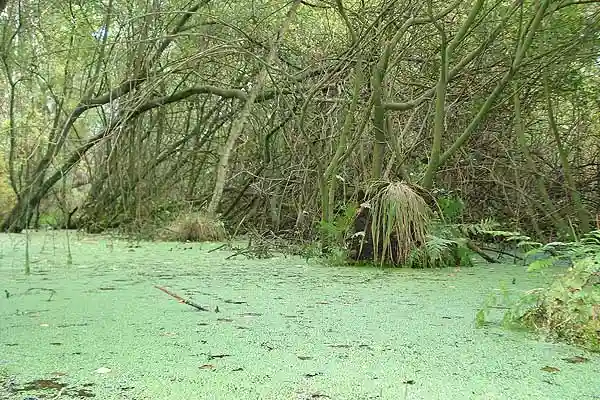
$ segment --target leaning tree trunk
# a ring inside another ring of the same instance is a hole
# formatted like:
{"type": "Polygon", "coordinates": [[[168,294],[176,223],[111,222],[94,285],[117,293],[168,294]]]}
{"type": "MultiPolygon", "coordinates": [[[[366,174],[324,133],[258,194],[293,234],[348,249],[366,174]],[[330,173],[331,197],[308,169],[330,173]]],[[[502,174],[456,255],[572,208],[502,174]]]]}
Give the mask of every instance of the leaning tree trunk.
{"type": "MultiPolygon", "coordinates": [[[[159,103],[143,104],[122,119],[113,123],[101,132],[87,140],[83,145],[76,149],[60,168],[49,177],[45,179],[56,156],[63,147],[72,128],[78,119],[89,109],[100,107],[128,94],[143,84],[148,78],[144,71],[102,95],[96,97],[92,97],[95,82],[99,73],[103,57],[99,57],[95,66],[94,76],[90,82],[90,86],[78,104],[69,115],[62,128],[48,146],[41,160],[35,168],[32,179],[27,184],[22,192],[18,194],[17,202],[9,214],[4,219],[0,227],[1,231],[20,232],[29,225],[34,212],[47,192],[77,164],[86,152],[107,136],[117,126],[116,122],[125,122],[144,112],[169,102],[159,103]]],[[[162,40],[158,49],[152,56],[149,64],[155,64],[166,49],[175,39],[180,31],[186,28],[187,21],[203,6],[207,4],[210,0],[202,0],[189,8],[166,38],[162,40]]]]}
{"type": "MultiPolygon", "coordinates": [[[[547,191],[543,176],[538,171],[529,147],[525,133],[521,116],[521,105],[519,93],[516,89],[513,96],[514,106],[515,124],[514,128],[521,153],[525,161],[527,168],[527,172],[533,175],[536,184],[536,188],[543,205],[539,210],[548,215],[559,232],[563,234],[568,231],[568,226],[555,205],[552,201],[547,191]]],[[[515,88],[518,88],[518,83],[515,83],[515,88]]]]}
{"type": "Polygon", "coordinates": [[[564,175],[566,186],[566,190],[570,195],[573,209],[578,217],[579,221],[579,229],[580,233],[584,233],[588,232],[590,223],[590,217],[584,206],[581,196],[576,186],[569,161],[567,152],[563,143],[558,127],[554,113],[549,85],[547,73],[544,73],[543,80],[544,93],[546,102],[546,109],[551,132],[554,138],[564,175]]]}
{"type": "Polygon", "coordinates": [[[215,186],[213,192],[212,197],[207,209],[208,214],[215,214],[220,203],[223,193],[229,167],[229,160],[234,146],[237,140],[243,131],[258,96],[262,91],[268,76],[268,68],[277,60],[278,49],[286,33],[293,18],[295,17],[296,11],[302,2],[299,0],[295,0],[282,24],[272,45],[264,66],[261,69],[252,88],[249,93],[240,115],[234,122],[229,136],[223,148],[219,162],[217,166],[215,186]]]}
{"type": "Polygon", "coordinates": [[[1,231],[19,233],[28,226],[36,206],[42,199],[37,199],[28,191],[28,195],[21,195],[17,202],[8,215],[4,219],[0,227],[1,231]]]}

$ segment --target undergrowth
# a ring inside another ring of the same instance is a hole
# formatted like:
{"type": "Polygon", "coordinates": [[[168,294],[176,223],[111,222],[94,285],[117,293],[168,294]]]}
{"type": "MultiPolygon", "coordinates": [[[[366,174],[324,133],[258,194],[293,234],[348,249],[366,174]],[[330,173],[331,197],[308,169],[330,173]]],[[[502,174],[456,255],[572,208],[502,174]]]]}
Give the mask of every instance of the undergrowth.
{"type": "Polygon", "coordinates": [[[169,227],[165,230],[161,238],[164,240],[186,242],[206,242],[204,241],[215,242],[226,240],[227,234],[223,222],[219,219],[204,212],[185,212],[176,217],[171,223],[169,227]]]}
{"type": "Polygon", "coordinates": [[[457,234],[456,230],[450,225],[446,225],[439,223],[433,226],[431,234],[427,235],[423,245],[412,250],[406,262],[405,266],[411,268],[435,268],[456,267],[465,266],[469,267],[473,265],[472,260],[473,252],[469,249],[466,239],[457,234]]]}
{"type": "MultiPolygon", "coordinates": [[[[501,255],[506,254],[516,257],[515,251],[527,251],[537,244],[528,237],[516,232],[501,230],[499,224],[489,218],[473,224],[462,223],[462,216],[465,204],[457,195],[447,194],[437,199],[436,217],[428,221],[426,232],[422,232],[417,240],[405,243],[404,251],[406,255],[402,266],[412,268],[441,268],[473,265],[473,257],[476,252],[483,253],[474,243],[485,243],[494,245],[498,248],[485,248],[501,255]]],[[[319,258],[325,265],[345,265],[349,263],[363,265],[396,266],[379,260],[364,260],[354,261],[349,255],[351,251],[351,241],[359,232],[353,232],[354,219],[357,215],[356,205],[350,204],[330,222],[321,222],[318,227],[322,237],[328,238],[327,252],[322,252],[318,244],[311,243],[304,246],[302,254],[305,258],[319,258]]],[[[382,233],[384,238],[395,235],[401,238],[412,233],[410,229],[399,232],[390,232],[389,226],[382,233]]],[[[397,205],[406,202],[396,195],[392,203],[397,205]]],[[[379,215],[374,225],[384,225],[381,221],[386,220],[379,215]]],[[[397,214],[391,206],[385,209],[393,216],[397,214]]],[[[373,232],[377,235],[378,229],[371,228],[373,232]]],[[[382,238],[374,241],[384,242],[382,238]]],[[[494,261],[489,256],[487,261],[494,261]]],[[[408,226],[405,222],[400,226],[408,226]]],[[[389,245],[389,241],[384,246],[389,245]]]]}
{"type": "Polygon", "coordinates": [[[534,289],[527,292],[515,301],[510,298],[507,290],[503,289],[500,295],[491,295],[476,316],[476,325],[480,327],[486,324],[486,320],[492,308],[504,307],[508,310],[504,313],[503,324],[508,327],[530,329],[550,339],[576,344],[592,351],[600,351],[600,231],[596,230],[585,235],[575,242],[554,242],[537,246],[526,255],[534,258],[528,265],[528,271],[533,273],[542,272],[555,265],[564,265],[564,272],[558,275],[548,287],[534,289]]]}

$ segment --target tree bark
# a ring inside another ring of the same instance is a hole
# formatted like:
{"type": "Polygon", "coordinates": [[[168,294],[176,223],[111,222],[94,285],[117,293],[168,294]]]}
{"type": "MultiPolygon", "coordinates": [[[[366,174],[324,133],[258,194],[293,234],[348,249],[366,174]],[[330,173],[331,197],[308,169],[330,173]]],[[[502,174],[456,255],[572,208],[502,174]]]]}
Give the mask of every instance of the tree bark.
{"type": "Polygon", "coordinates": [[[527,164],[529,172],[534,175],[538,193],[542,200],[543,205],[545,209],[539,210],[549,215],[555,226],[558,230],[564,233],[567,229],[567,225],[559,213],[549,196],[542,176],[538,173],[526,139],[521,116],[521,109],[519,91],[515,89],[515,93],[513,97],[514,102],[515,124],[515,131],[521,152],[527,164]]]}
{"type": "Polygon", "coordinates": [[[216,181],[211,200],[207,208],[207,213],[211,215],[215,215],[221,200],[229,167],[229,160],[235,143],[243,131],[250,114],[259,95],[262,91],[268,76],[268,69],[275,61],[277,57],[278,49],[289,27],[291,20],[295,17],[296,11],[303,1],[299,0],[295,0],[287,14],[286,17],[279,30],[277,36],[273,42],[268,56],[264,65],[256,78],[255,83],[251,89],[239,117],[233,122],[231,131],[226,143],[223,148],[216,172],[216,181]]]}
{"type": "Polygon", "coordinates": [[[562,140],[556,121],[553,108],[547,73],[544,73],[543,82],[547,112],[550,129],[554,138],[561,163],[567,192],[569,193],[574,211],[577,215],[579,220],[579,229],[581,233],[588,233],[590,217],[585,209],[579,192],[577,188],[572,174],[567,152],[564,147],[562,140]]]}
{"type": "MultiPolygon", "coordinates": [[[[38,208],[39,203],[51,187],[63,177],[70,169],[74,167],[88,150],[112,131],[113,124],[97,135],[91,138],[71,155],[63,165],[51,177],[46,178],[49,169],[56,156],[63,146],[69,133],[78,119],[88,110],[107,104],[131,92],[147,80],[147,74],[143,71],[132,79],[126,81],[101,96],[90,98],[94,87],[90,87],[70,114],[55,138],[48,146],[44,154],[31,175],[29,181],[25,183],[25,189],[19,192],[17,202],[9,214],[5,218],[0,227],[2,231],[20,232],[29,225],[34,211],[38,208]]],[[[162,42],[157,51],[152,57],[152,62],[156,62],[166,48],[175,40],[176,34],[181,31],[192,16],[201,6],[207,4],[210,0],[201,0],[188,9],[184,15],[180,18],[176,26],[162,42]]],[[[146,104],[146,109],[140,108],[123,118],[130,120],[141,113],[160,105],[146,104]]]]}

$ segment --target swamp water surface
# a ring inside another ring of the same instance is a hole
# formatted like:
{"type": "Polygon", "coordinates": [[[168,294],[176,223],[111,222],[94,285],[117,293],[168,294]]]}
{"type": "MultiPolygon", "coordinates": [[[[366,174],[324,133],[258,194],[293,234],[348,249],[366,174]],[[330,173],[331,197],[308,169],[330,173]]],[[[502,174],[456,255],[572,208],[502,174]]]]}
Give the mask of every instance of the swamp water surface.
{"type": "MultiPolygon", "coordinates": [[[[69,234],[73,265],[68,265],[66,232],[32,233],[30,251],[32,275],[24,276],[25,235],[0,235],[0,384],[0,399],[58,399],[69,398],[178,400],[182,399],[349,400],[374,399],[600,399],[600,357],[568,345],[545,343],[526,333],[503,330],[497,323],[476,330],[473,316],[485,299],[503,284],[516,293],[542,285],[550,276],[528,275],[522,265],[484,265],[456,270],[395,270],[320,266],[296,257],[278,257],[266,260],[226,259],[232,252],[221,250],[210,252],[217,244],[133,243],[103,237],[69,234]],[[157,289],[155,284],[209,309],[201,312],[157,289]]],[[[500,321],[502,309],[491,317],[500,321]]]]}

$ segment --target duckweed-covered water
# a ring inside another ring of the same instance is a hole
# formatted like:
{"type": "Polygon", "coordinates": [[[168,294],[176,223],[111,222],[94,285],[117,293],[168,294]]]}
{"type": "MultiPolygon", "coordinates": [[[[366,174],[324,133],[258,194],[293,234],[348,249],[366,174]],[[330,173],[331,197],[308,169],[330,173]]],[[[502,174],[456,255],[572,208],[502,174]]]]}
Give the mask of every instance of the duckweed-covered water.
{"type": "MultiPolygon", "coordinates": [[[[24,276],[26,235],[0,235],[0,366],[0,399],[59,399],[68,398],[181,400],[186,399],[329,399],[340,400],[385,399],[600,399],[600,357],[570,346],[543,342],[530,334],[503,330],[497,323],[476,330],[473,317],[487,296],[503,285],[515,293],[542,285],[550,277],[527,275],[522,265],[480,265],[459,270],[391,270],[321,266],[292,256],[267,259],[226,258],[232,254],[212,244],[136,243],[96,236],[81,236],[59,232],[31,233],[30,248],[31,276],[24,276]],[[157,284],[210,310],[200,312],[157,289],[157,284]],[[583,362],[567,362],[578,355],[583,362]]],[[[502,310],[491,317],[499,321],[502,310]]]]}

